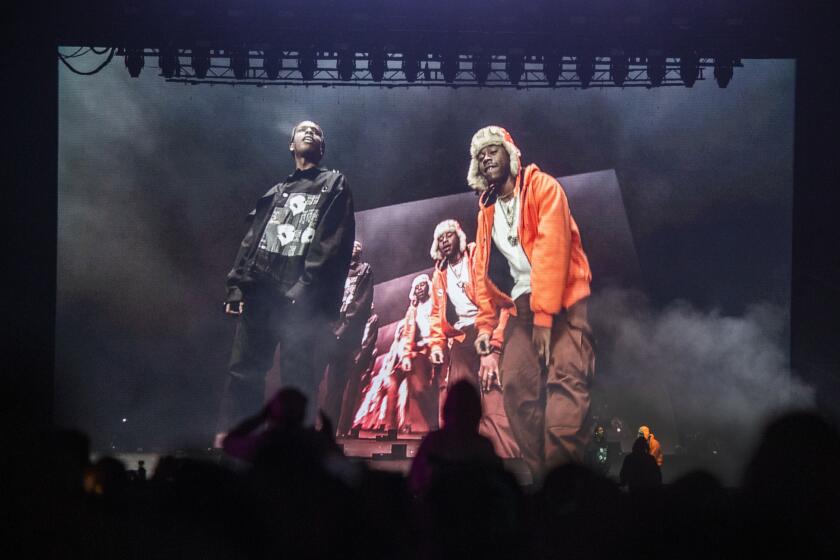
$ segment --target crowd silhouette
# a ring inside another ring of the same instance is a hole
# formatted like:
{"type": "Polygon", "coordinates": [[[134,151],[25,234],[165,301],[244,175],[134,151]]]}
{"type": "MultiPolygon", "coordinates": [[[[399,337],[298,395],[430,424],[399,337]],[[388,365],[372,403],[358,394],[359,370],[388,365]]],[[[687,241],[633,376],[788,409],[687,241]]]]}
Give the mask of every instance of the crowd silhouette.
{"type": "Polygon", "coordinates": [[[619,482],[584,466],[569,463],[552,469],[533,488],[521,487],[496,456],[489,441],[477,432],[482,409],[476,388],[463,381],[449,390],[442,428],[428,435],[418,450],[409,476],[367,468],[365,463],[345,458],[327,427],[319,431],[304,425],[306,399],[294,390],[283,390],[261,411],[230,431],[225,441],[225,452],[238,459],[224,461],[167,456],[142,471],[129,470],[117,459],[105,456],[90,464],[87,437],[75,431],[55,431],[50,439],[46,492],[54,506],[40,517],[39,535],[52,556],[98,558],[198,558],[391,559],[671,558],[759,557],[779,552],[795,558],[835,556],[831,549],[840,528],[840,435],[831,425],[812,412],[792,412],[768,425],[738,488],[725,488],[713,474],[696,470],[665,486],[643,437],[638,439],[623,463],[619,482]]]}

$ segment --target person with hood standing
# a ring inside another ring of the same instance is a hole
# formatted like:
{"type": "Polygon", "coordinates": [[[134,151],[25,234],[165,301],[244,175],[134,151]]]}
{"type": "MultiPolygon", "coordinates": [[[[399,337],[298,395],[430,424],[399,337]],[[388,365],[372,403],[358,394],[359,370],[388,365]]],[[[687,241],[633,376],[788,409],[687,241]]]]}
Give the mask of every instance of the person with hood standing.
{"type": "MultiPolygon", "coordinates": [[[[406,388],[400,398],[400,429],[405,432],[428,432],[437,429],[439,424],[439,388],[436,382],[435,369],[430,361],[431,323],[432,300],[430,296],[430,277],[426,274],[421,274],[414,278],[409,295],[410,303],[404,318],[404,328],[400,337],[399,387],[405,380],[406,388]]],[[[389,403],[397,404],[396,399],[390,398],[389,403]]]]}
{"type": "Polygon", "coordinates": [[[642,425],[638,431],[638,437],[643,437],[647,442],[650,455],[653,456],[656,461],[657,465],[661,467],[664,461],[664,456],[659,441],[654,436],[649,427],[642,425]]]}
{"type": "Polygon", "coordinates": [[[498,324],[499,301],[511,302],[511,315],[505,328],[500,369],[506,411],[524,460],[535,474],[540,474],[546,466],[567,462],[582,462],[588,437],[585,422],[590,405],[589,382],[594,370],[594,355],[586,304],[590,291],[591,273],[578,227],[570,212],[567,196],[558,181],[532,164],[523,168],[520,162],[520,153],[506,129],[488,125],[473,136],[470,147],[469,185],[480,194],[475,259],[475,288],[478,307],[476,348],[482,356],[492,351],[492,335],[498,324]]]}
{"type": "Polygon", "coordinates": [[[492,442],[497,454],[504,458],[519,457],[519,451],[504,410],[502,389],[499,379],[499,354],[502,344],[502,335],[509,311],[503,306],[500,310],[500,321],[493,334],[492,341],[493,352],[479,357],[474,345],[476,337],[475,318],[478,312],[473,277],[473,256],[475,244],[469,243],[459,222],[453,219],[441,221],[435,228],[430,254],[435,261],[435,267],[432,279],[432,294],[430,359],[434,365],[444,364],[446,352],[449,358],[445,386],[445,391],[464,379],[480,390],[482,413],[479,431],[492,442]]]}
{"type": "Polygon", "coordinates": [[[343,413],[343,406],[346,391],[348,387],[358,388],[358,377],[362,372],[357,359],[361,354],[367,322],[373,311],[374,284],[371,264],[361,261],[362,249],[362,242],[354,241],[350,270],[346,280],[338,319],[333,325],[334,342],[335,346],[331,355],[319,389],[319,401],[318,408],[330,419],[337,430],[338,435],[345,435],[350,429],[349,415],[353,412],[343,413]]]}

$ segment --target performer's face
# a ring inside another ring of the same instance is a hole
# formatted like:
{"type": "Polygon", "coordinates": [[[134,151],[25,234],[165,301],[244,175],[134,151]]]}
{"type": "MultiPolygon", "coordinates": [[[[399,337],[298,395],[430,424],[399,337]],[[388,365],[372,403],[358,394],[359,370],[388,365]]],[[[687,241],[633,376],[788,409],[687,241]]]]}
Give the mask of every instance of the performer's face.
{"type": "Polygon", "coordinates": [[[311,121],[303,121],[295,127],[294,134],[289,146],[290,151],[297,155],[306,156],[319,162],[324,153],[324,144],[323,133],[319,125],[311,121]]]}
{"type": "Polygon", "coordinates": [[[428,299],[429,295],[429,287],[428,282],[424,281],[419,282],[414,290],[415,299],[416,298],[420,301],[424,301],[428,299]]]}
{"type": "Polygon", "coordinates": [[[445,232],[438,237],[438,248],[442,256],[446,258],[456,254],[460,249],[460,243],[456,232],[451,231],[445,232]]]}
{"type": "Polygon", "coordinates": [[[480,173],[485,179],[489,185],[496,186],[503,184],[507,179],[510,172],[510,166],[509,155],[504,147],[500,145],[490,145],[482,149],[477,155],[480,173]]]}
{"type": "Polygon", "coordinates": [[[357,262],[360,260],[362,251],[362,247],[361,243],[357,242],[354,242],[352,254],[352,261],[357,262]]]}

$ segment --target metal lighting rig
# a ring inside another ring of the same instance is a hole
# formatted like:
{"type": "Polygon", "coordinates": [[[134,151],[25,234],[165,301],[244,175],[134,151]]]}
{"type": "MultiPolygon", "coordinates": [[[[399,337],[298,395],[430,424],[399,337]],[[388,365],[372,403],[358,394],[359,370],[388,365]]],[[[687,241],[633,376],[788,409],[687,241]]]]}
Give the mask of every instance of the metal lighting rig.
{"type": "Polygon", "coordinates": [[[248,0],[117,1],[90,0],[58,6],[60,60],[76,72],[92,74],[115,60],[123,62],[132,77],[150,69],[169,81],[192,83],[404,87],[409,86],[551,88],[694,86],[695,81],[714,78],[720,87],[726,87],[744,58],[774,58],[794,56],[795,5],[777,0],[736,2],[721,0],[436,0],[248,0]]]}

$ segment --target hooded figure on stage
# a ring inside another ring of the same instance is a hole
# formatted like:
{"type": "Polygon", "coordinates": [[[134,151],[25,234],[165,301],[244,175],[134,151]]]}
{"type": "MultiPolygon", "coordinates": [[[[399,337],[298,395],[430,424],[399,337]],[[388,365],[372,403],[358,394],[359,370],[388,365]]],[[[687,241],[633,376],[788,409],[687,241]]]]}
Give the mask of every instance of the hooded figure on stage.
{"type": "Polygon", "coordinates": [[[590,293],[591,271],[582,246],[580,232],[571,214],[565,192],[557,180],[532,164],[523,169],[520,162],[520,152],[509,133],[501,127],[490,126],[480,130],[473,136],[470,147],[469,185],[480,193],[476,246],[473,257],[475,273],[477,351],[484,356],[493,350],[493,334],[499,323],[499,302],[505,301],[512,305],[504,334],[500,370],[506,412],[523,457],[535,475],[556,463],[582,462],[588,437],[585,424],[590,404],[589,383],[594,370],[594,355],[585,301],[590,293]]]}
{"type": "MultiPolygon", "coordinates": [[[[458,221],[450,219],[441,222],[435,227],[430,254],[435,261],[435,267],[432,279],[431,342],[430,360],[436,365],[443,364],[448,350],[448,372],[446,376],[445,390],[462,380],[468,381],[480,391],[483,411],[478,431],[490,440],[499,456],[505,458],[517,457],[519,452],[504,410],[501,385],[499,381],[499,357],[508,310],[504,301],[499,302],[500,320],[491,338],[493,352],[479,357],[474,345],[477,333],[475,326],[475,321],[478,311],[475,294],[473,265],[474,243],[467,243],[466,236],[458,221]]],[[[441,402],[446,399],[441,394],[441,402]]]]}
{"type": "MultiPolygon", "coordinates": [[[[365,327],[373,309],[374,282],[370,264],[361,260],[362,244],[358,239],[354,243],[350,270],[346,280],[338,319],[334,324],[335,346],[332,353],[319,390],[319,409],[331,420],[339,435],[345,435],[350,429],[352,410],[344,414],[342,410],[346,392],[351,391],[355,394],[358,389],[358,378],[367,366],[367,363],[358,363],[365,337],[371,331],[365,327]]],[[[375,337],[372,342],[368,340],[368,347],[375,343],[375,337]]]]}
{"type": "Polygon", "coordinates": [[[345,281],[349,270],[355,235],[353,200],[344,174],[318,167],[326,149],[324,135],[320,125],[304,120],[293,129],[288,149],[295,162],[295,171],[260,198],[249,216],[249,226],[227,279],[226,313],[238,318],[220,419],[222,429],[259,409],[263,398],[266,373],[272,366],[275,350],[279,356],[280,386],[297,388],[313,403],[329,354],[330,324],[338,318],[345,281]]]}
{"type": "Polygon", "coordinates": [[[435,380],[435,369],[430,361],[432,300],[430,296],[430,280],[427,274],[421,274],[414,278],[409,296],[409,306],[404,317],[404,328],[400,337],[400,356],[399,369],[406,384],[405,405],[400,407],[400,430],[406,432],[424,433],[437,429],[439,424],[439,387],[435,380]]]}
{"type": "Polygon", "coordinates": [[[654,457],[658,466],[662,466],[664,462],[664,456],[659,441],[654,436],[654,435],[648,426],[643,425],[639,429],[637,435],[639,437],[643,437],[647,442],[650,455],[654,457]]]}
{"type": "Polygon", "coordinates": [[[377,361],[377,372],[364,389],[360,405],[354,417],[353,427],[365,430],[388,430],[420,434],[438,429],[438,415],[439,389],[435,369],[429,359],[431,338],[431,315],[430,280],[427,274],[421,274],[414,278],[409,294],[409,305],[404,317],[397,323],[393,341],[388,353],[377,361]]]}

